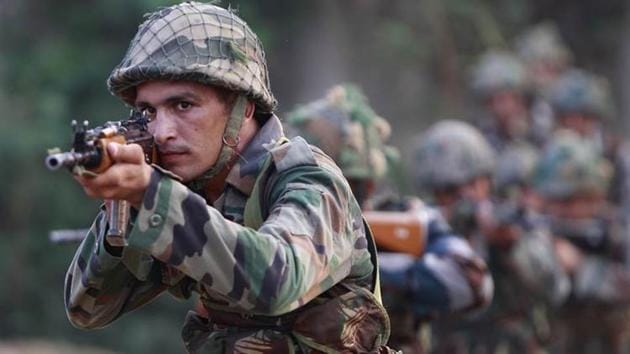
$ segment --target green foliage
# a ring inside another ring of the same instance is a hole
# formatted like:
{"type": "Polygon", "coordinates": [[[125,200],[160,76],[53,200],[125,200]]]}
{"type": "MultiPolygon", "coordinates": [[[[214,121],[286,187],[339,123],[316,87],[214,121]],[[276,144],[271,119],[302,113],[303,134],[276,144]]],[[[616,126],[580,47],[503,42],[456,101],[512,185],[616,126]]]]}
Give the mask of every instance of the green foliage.
{"type": "Polygon", "coordinates": [[[192,304],[177,302],[166,296],[103,330],[88,332],[73,328],[66,318],[63,303],[63,285],[65,272],[77,245],[52,245],[48,240],[48,231],[61,228],[86,228],[91,222],[99,203],[86,197],[66,171],[52,172],[45,169],[43,162],[47,149],[53,147],[68,148],[71,136],[70,121],[88,119],[94,123],[125,118],[129,111],[106,91],[105,78],[121,57],[143,14],[157,6],[168,5],[174,1],[129,1],[116,0],[105,2],[75,2],[67,1],[47,2],[27,1],[15,2],[12,11],[3,12],[0,6],[2,56],[0,60],[0,106],[3,116],[0,120],[0,181],[5,188],[0,195],[0,278],[4,280],[0,285],[0,339],[47,337],[70,342],[95,345],[121,352],[137,353],[182,352],[179,330],[184,316],[192,304]]]}

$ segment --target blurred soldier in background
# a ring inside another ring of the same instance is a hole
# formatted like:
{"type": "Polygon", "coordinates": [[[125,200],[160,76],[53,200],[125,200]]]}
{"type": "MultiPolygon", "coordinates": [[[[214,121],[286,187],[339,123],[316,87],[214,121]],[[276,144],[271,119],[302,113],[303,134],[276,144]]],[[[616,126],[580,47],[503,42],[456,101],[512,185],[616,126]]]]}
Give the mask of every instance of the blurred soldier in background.
{"type": "Polygon", "coordinates": [[[605,128],[606,124],[614,118],[614,109],[608,83],[604,78],[598,77],[585,71],[577,69],[571,69],[561,76],[551,88],[549,97],[555,116],[556,127],[571,130],[585,139],[590,140],[595,148],[603,154],[608,150],[605,128]]]}
{"type": "Polygon", "coordinates": [[[522,265],[514,270],[521,275],[521,279],[527,287],[541,295],[547,304],[555,306],[564,301],[570,289],[569,279],[567,275],[562,269],[553,247],[553,237],[544,218],[540,215],[541,205],[541,200],[533,188],[533,175],[539,159],[539,149],[525,143],[515,143],[509,147],[499,156],[494,176],[494,194],[497,205],[495,214],[499,225],[509,228],[504,231],[508,234],[523,235],[522,237],[508,238],[508,241],[519,241],[514,243],[512,251],[516,262],[522,265]],[[536,258],[527,258],[525,253],[530,251],[542,255],[536,258]]]}
{"type": "Polygon", "coordinates": [[[484,254],[495,282],[495,297],[488,311],[471,319],[464,325],[448,321],[441,322],[436,328],[438,335],[437,352],[476,353],[491,353],[503,351],[511,353],[535,353],[541,350],[543,341],[550,335],[545,303],[562,299],[562,287],[554,288],[554,282],[564,283],[564,294],[568,283],[558,271],[549,233],[531,222],[527,183],[536,156],[533,148],[507,147],[499,162],[498,186],[505,194],[504,200],[497,201],[492,196],[492,183],[496,159],[493,150],[477,129],[462,121],[441,121],[428,129],[418,140],[415,157],[415,177],[419,188],[442,209],[448,220],[457,231],[465,235],[479,253],[484,254]]]}
{"type": "Polygon", "coordinates": [[[487,253],[486,240],[476,233],[479,226],[489,225],[492,212],[492,203],[490,199],[492,188],[492,176],[495,166],[496,154],[478,129],[463,121],[443,120],[433,125],[418,138],[414,150],[413,164],[414,182],[421,196],[438,207],[456,232],[463,234],[471,243],[476,251],[485,257],[487,253]]]}
{"type": "Polygon", "coordinates": [[[546,92],[564,72],[570,66],[572,59],[572,55],[569,49],[563,41],[557,28],[552,22],[543,22],[528,29],[515,40],[515,50],[525,65],[527,74],[526,74],[536,92],[544,96],[546,92]]]}
{"type": "Polygon", "coordinates": [[[556,127],[571,130],[583,138],[591,142],[591,146],[606,158],[613,166],[613,174],[608,193],[608,197],[614,204],[627,210],[630,203],[630,146],[619,133],[614,133],[611,128],[615,114],[615,110],[608,82],[603,78],[578,69],[573,69],[564,74],[550,90],[550,100],[556,117],[556,127]]]}
{"type": "Polygon", "coordinates": [[[570,67],[572,60],[572,53],[564,42],[555,24],[547,21],[530,27],[515,40],[515,50],[525,66],[529,89],[529,99],[530,113],[534,128],[539,136],[548,137],[553,127],[554,118],[553,111],[549,102],[549,91],[555,83],[570,67]]]}
{"type": "Polygon", "coordinates": [[[535,189],[542,199],[542,210],[556,239],[556,246],[560,261],[572,278],[570,298],[560,312],[558,351],[562,353],[623,353],[624,342],[627,338],[628,317],[627,306],[630,295],[630,271],[623,263],[626,232],[616,218],[615,212],[606,197],[612,171],[609,163],[598,152],[593,143],[568,130],[559,130],[537,164],[534,180],[535,189]]]}
{"type": "Polygon", "coordinates": [[[496,319],[503,323],[498,331],[507,339],[506,346],[510,353],[540,353],[550,348],[552,338],[555,332],[553,317],[556,309],[563,303],[570,291],[570,280],[562,265],[556,252],[554,239],[545,221],[538,212],[540,208],[540,201],[533,189],[532,182],[533,175],[538,159],[538,149],[521,141],[510,146],[499,156],[494,176],[497,226],[493,238],[499,241],[490,256],[492,269],[497,268],[499,274],[493,273],[497,285],[496,300],[491,308],[487,317],[492,320],[492,311],[496,309],[496,319]]]}
{"type": "MultiPolygon", "coordinates": [[[[441,315],[481,309],[489,303],[492,295],[492,281],[488,274],[484,263],[472,250],[466,241],[454,234],[436,209],[429,208],[417,198],[386,204],[390,206],[397,205],[404,211],[410,211],[422,220],[426,246],[421,257],[413,257],[406,254],[379,252],[383,298],[395,328],[390,339],[390,346],[401,349],[406,353],[420,353],[424,350],[419,333],[421,321],[441,315]]],[[[387,149],[385,140],[389,134],[388,124],[373,112],[363,94],[353,85],[340,85],[331,89],[324,98],[300,107],[288,116],[288,121],[296,131],[310,142],[320,147],[336,161],[350,182],[364,210],[374,208],[371,200],[373,188],[385,175],[387,149]]]]}
{"type": "Polygon", "coordinates": [[[479,123],[482,132],[488,141],[496,151],[501,151],[514,140],[526,140],[537,145],[542,144],[545,138],[546,131],[534,125],[529,113],[527,98],[527,84],[525,68],[516,56],[506,51],[490,50],[482,55],[473,70],[471,87],[476,97],[482,103],[485,117],[479,123]]]}
{"type": "Polygon", "coordinates": [[[388,166],[387,159],[388,150],[393,149],[384,144],[390,133],[390,126],[385,120],[377,115],[368,104],[366,99],[362,92],[355,86],[349,84],[336,86],[330,89],[324,98],[297,108],[288,114],[286,120],[288,124],[287,130],[289,135],[299,135],[303,137],[310,143],[320,148],[328,155],[333,158],[344,174],[363,210],[369,207],[370,198],[375,189],[376,185],[386,174],[388,166]]]}

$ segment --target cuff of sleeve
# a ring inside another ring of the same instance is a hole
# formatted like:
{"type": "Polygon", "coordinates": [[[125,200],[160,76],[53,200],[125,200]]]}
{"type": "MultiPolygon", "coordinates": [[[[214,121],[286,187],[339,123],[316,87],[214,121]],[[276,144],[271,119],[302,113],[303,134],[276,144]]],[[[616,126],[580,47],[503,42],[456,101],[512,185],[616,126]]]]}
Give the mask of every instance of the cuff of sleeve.
{"type": "Polygon", "coordinates": [[[160,250],[155,250],[155,245],[158,240],[165,230],[166,222],[174,184],[174,180],[165,174],[160,170],[154,168],[152,172],[150,182],[145,192],[143,200],[134,225],[128,237],[128,248],[134,249],[141,252],[155,255],[160,250]]]}
{"type": "Polygon", "coordinates": [[[108,252],[105,246],[105,236],[108,230],[105,208],[104,204],[100,206],[101,211],[97,217],[97,220],[90,230],[84,242],[91,242],[89,241],[93,236],[94,243],[93,252],[99,266],[101,272],[110,270],[117,266],[121,262],[121,257],[112,254],[108,252]]]}

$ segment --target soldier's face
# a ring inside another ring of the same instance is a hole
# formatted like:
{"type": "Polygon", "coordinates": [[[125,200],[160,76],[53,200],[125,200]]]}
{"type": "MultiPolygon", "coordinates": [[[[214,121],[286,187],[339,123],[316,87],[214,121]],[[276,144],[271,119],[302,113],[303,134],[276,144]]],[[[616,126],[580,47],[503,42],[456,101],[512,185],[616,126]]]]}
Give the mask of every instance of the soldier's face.
{"type": "Polygon", "coordinates": [[[559,116],[558,123],[559,127],[571,130],[579,134],[584,137],[590,137],[594,135],[597,131],[597,120],[589,115],[578,113],[569,113],[559,116]]]}
{"type": "Polygon", "coordinates": [[[217,161],[222,143],[222,138],[229,114],[228,107],[218,90],[209,86],[187,81],[148,81],[138,86],[135,105],[138,110],[146,112],[150,120],[148,127],[158,147],[161,166],[180,176],[186,183],[198,177],[211,167],[217,161]]]}
{"type": "Polygon", "coordinates": [[[503,90],[492,95],[488,100],[487,105],[503,131],[511,136],[519,136],[526,132],[528,127],[528,123],[526,113],[526,108],[523,96],[519,92],[508,90],[503,90]]]}
{"type": "Polygon", "coordinates": [[[559,217],[571,219],[585,219],[592,218],[600,214],[606,207],[605,195],[597,194],[582,195],[560,200],[547,200],[545,204],[546,210],[549,214],[559,217]]]}

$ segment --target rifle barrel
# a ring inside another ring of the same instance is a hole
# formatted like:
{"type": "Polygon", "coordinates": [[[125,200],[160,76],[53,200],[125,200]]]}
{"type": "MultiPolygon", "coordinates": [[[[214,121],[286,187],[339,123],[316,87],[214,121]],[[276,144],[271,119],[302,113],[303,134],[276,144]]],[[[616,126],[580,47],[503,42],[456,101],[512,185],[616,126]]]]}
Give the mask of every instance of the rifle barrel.
{"type": "Polygon", "coordinates": [[[89,151],[84,153],[71,151],[60,153],[52,154],[46,157],[45,162],[46,167],[50,170],[59,170],[62,166],[69,167],[73,167],[77,165],[86,164],[93,160],[97,153],[89,151]]]}

